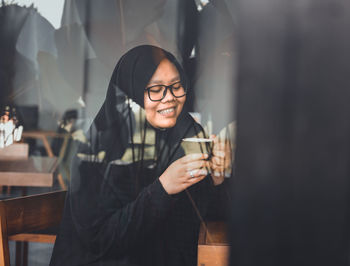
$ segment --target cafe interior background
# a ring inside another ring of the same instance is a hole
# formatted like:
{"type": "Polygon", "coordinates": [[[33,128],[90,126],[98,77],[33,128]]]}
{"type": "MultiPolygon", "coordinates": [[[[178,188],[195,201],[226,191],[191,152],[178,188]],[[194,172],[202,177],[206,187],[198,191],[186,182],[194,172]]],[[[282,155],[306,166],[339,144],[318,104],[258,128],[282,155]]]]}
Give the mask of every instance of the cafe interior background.
{"type": "MultiPolygon", "coordinates": [[[[70,159],[74,151],[73,140],[81,141],[103,101],[113,68],[122,54],[134,46],[147,43],[160,46],[175,54],[181,62],[190,78],[191,86],[187,104],[193,115],[209,133],[219,134],[224,127],[231,129],[229,136],[236,147],[233,178],[230,231],[231,247],[231,265],[349,265],[349,164],[350,160],[349,85],[348,75],[350,38],[347,31],[350,24],[350,3],[344,0],[305,0],[301,1],[271,0],[154,0],[142,1],[104,0],[4,1],[0,5],[0,115],[15,117],[17,127],[23,126],[23,137],[29,131],[52,132],[70,135],[68,141],[48,135],[53,155],[60,159],[59,172],[62,179],[50,188],[27,188],[26,193],[33,194],[69,186],[69,173],[70,159]]],[[[29,265],[47,265],[52,251],[52,244],[29,244],[29,265]]],[[[29,143],[29,156],[49,156],[41,138],[29,137],[24,140],[29,143]]],[[[2,187],[2,198],[22,195],[23,187],[2,187]]],[[[10,243],[11,256],[14,257],[14,243],[10,243]]]]}

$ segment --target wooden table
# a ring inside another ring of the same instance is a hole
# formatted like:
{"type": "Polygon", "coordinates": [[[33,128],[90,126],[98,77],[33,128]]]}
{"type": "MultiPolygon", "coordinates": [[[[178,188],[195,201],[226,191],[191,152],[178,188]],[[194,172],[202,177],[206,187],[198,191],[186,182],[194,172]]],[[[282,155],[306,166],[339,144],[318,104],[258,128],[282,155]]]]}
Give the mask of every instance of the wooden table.
{"type": "Polygon", "coordinates": [[[229,243],[227,235],[227,224],[224,222],[209,222],[201,225],[198,243],[198,266],[225,266],[229,264],[229,243]]]}
{"type": "Polygon", "coordinates": [[[26,143],[15,143],[11,145],[3,148],[0,148],[0,160],[24,160],[28,158],[29,150],[29,145],[26,143]]]}
{"type": "Polygon", "coordinates": [[[57,157],[30,157],[26,160],[0,160],[0,186],[23,186],[34,187],[32,186],[41,187],[51,187],[53,184],[53,180],[54,176],[57,166],[57,157]]]}
{"type": "MultiPolygon", "coordinates": [[[[68,133],[58,133],[54,131],[34,130],[32,131],[24,131],[22,135],[23,139],[28,138],[40,139],[43,143],[48,156],[50,157],[54,157],[54,154],[48,140],[48,136],[50,138],[63,138],[63,142],[58,156],[59,160],[60,161],[63,157],[68,144],[69,139],[71,135],[68,133]]],[[[58,175],[58,180],[63,190],[67,189],[66,185],[61,174],[59,172],[58,175]]]]}

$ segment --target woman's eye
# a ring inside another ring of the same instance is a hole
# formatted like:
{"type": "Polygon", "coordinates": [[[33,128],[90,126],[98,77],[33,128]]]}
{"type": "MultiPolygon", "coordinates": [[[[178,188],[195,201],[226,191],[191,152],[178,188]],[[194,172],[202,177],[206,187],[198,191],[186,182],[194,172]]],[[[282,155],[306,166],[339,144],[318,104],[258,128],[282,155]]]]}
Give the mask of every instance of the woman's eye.
{"type": "Polygon", "coordinates": [[[154,87],[150,88],[150,91],[153,93],[157,93],[161,92],[162,88],[161,86],[156,86],[158,87],[154,87]]]}
{"type": "Polygon", "coordinates": [[[176,90],[181,88],[182,87],[181,83],[177,83],[179,84],[176,84],[172,86],[174,90],[175,88],[176,90]]]}

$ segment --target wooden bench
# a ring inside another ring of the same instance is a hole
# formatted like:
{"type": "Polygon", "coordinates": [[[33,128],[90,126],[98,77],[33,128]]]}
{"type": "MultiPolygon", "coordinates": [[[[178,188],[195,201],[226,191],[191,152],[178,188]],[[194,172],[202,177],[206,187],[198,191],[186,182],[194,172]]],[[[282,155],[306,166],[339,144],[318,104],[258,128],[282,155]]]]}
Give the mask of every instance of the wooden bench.
{"type": "Polygon", "coordinates": [[[8,240],[36,242],[55,243],[56,235],[36,234],[31,234],[30,232],[49,228],[60,224],[62,216],[66,191],[58,191],[48,193],[29,196],[10,199],[0,201],[0,265],[10,266],[10,258],[8,240]]]}
{"type": "Polygon", "coordinates": [[[227,224],[223,222],[207,222],[206,224],[202,224],[200,228],[200,232],[198,242],[198,266],[224,266],[229,265],[229,243],[227,235],[227,224]]]}

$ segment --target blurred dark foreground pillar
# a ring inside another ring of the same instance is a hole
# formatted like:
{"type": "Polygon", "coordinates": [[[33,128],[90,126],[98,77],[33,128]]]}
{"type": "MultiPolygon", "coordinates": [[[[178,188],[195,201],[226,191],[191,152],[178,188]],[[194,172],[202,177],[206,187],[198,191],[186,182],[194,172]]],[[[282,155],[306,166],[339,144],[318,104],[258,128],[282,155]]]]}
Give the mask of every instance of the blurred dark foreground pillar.
{"type": "Polygon", "coordinates": [[[325,265],[330,266],[349,265],[350,213],[350,39],[350,0],[236,0],[238,29],[239,33],[239,60],[236,177],[233,188],[234,194],[231,225],[231,265],[240,266],[277,265],[281,266],[296,265],[325,265]]]}

